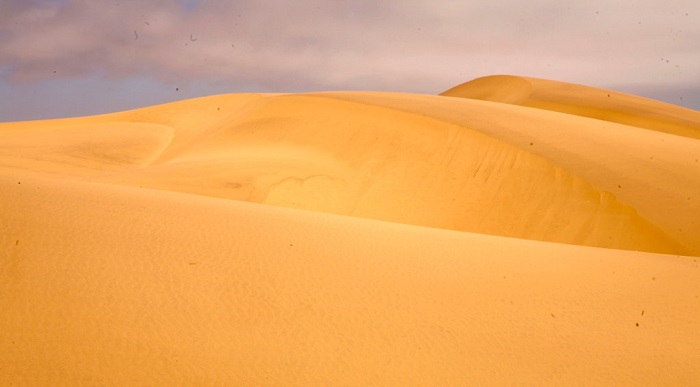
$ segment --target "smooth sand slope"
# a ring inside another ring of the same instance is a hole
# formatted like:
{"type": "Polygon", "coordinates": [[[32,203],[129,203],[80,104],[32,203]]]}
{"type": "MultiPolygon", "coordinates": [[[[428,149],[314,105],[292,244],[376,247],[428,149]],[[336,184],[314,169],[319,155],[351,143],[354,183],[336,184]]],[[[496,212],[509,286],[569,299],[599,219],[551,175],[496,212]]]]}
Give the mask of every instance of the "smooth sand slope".
{"type": "Polygon", "coordinates": [[[700,139],[700,112],[677,106],[633,95],[597,88],[537,78],[500,75],[475,79],[445,91],[441,95],[506,103],[560,112],[603,120],[700,139]]]}
{"type": "MultiPolygon", "coordinates": [[[[529,78],[497,77],[458,86],[461,95],[437,96],[367,92],[214,96],[107,115],[70,119],[0,124],[0,381],[2,385],[338,385],[592,384],[597,385],[688,384],[700,379],[700,187],[700,140],[693,136],[697,113],[649,100],[634,99],[655,113],[654,120],[642,117],[635,123],[613,115],[605,121],[580,114],[516,105],[527,96],[509,83],[529,78]],[[670,129],[684,119],[694,124],[670,129]]],[[[600,103],[584,86],[565,85],[589,105],[600,103]]],[[[576,105],[562,96],[558,105],[576,105]]]]}

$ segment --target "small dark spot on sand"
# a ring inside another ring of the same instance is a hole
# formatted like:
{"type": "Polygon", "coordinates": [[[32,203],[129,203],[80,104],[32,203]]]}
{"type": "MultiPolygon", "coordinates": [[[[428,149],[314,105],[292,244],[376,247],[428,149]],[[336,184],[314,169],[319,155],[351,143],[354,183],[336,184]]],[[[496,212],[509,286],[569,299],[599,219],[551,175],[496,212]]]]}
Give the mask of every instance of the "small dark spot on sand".
{"type": "Polygon", "coordinates": [[[654,281],[656,280],[656,277],[654,277],[650,278],[654,281]]]}
{"type": "Polygon", "coordinates": [[[179,91],[179,88],[176,88],[176,91],[179,91]]]}
{"type": "Polygon", "coordinates": [[[290,243],[289,246],[292,247],[293,247],[293,244],[290,243]]]}
{"type": "Polygon", "coordinates": [[[618,188],[622,188],[623,187],[619,184],[618,183],[618,188]]]}
{"type": "Polygon", "coordinates": [[[18,182],[18,184],[21,184],[21,182],[18,182]]]}
{"type": "Polygon", "coordinates": [[[188,262],[189,265],[195,265],[198,263],[196,262],[188,262]]]}
{"type": "Polygon", "coordinates": [[[550,313],[550,314],[552,318],[556,318],[556,316],[552,313],[550,313]]]}
{"type": "Polygon", "coordinates": [[[639,327],[639,323],[636,323],[636,327],[639,327]]]}
{"type": "Polygon", "coordinates": [[[532,142],[531,141],[530,146],[533,146],[535,144],[532,142]]]}
{"type": "Polygon", "coordinates": [[[643,310],[642,309],[641,316],[644,316],[645,311],[643,310]]]}
{"type": "Polygon", "coordinates": [[[19,243],[19,240],[16,240],[15,246],[16,244],[16,247],[19,243]]]}
{"type": "Polygon", "coordinates": [[[610,94],[607,94],[607,97],[610,98],[610,94]]]}

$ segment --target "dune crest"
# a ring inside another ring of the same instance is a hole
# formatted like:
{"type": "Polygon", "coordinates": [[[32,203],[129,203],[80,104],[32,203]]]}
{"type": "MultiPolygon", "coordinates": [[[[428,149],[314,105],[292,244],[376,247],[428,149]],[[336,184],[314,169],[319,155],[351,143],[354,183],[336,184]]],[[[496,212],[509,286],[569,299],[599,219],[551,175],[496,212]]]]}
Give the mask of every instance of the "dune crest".
{"type": "Polygon", "coordinates": [[[468,98],[513,104],[560,112],[649,129],[696,139],[700,139],[700,112],[670,104],[624,93],[581,85],[529,77],[497,75],[479,78],[454,87],[440,94],[444,96],[468,98]]]}
{"type": "MultiPolygon", "coordinates": [[[[460,109],[454,117],[440,115],[441,107],[453,102],[439,97],[380,94],[326,93],[322,94],[212,97],[101,117],[90,126],[64,124],[46,134],[40,130],[27,131],[26,142],[33,142],[37,131],[44,136],[47,148],[35,143],[32,153],[42,159],[41,169],[77,167],[93,158],[93,167],[81,176],[101,182],[155,188],[417,225],[563,243],[667,253],[689,254],[688,248],[604,190],[596,189],[582,178],[547,159],[472,127],[472,103],[460,100],[455,108],[460,109]],[[107,138],[124,120],[136,121],[140,135],[160,130],[167,134],[156,153],[148,153],[150,164],[135,163],[125,155],[121,168],[111,168],[110,162],[118,153],[106,153],[84,136],[86,129],[115,144],[146,144],[123,125],[120,139],[107,138]],[[92,153],[76,153],[76,149],[90,149],[92,153]],[[61,142],[49,137],[60,132],[61,142]],[[57,153],[65,159],[54,159],[57,153]]],[[[21,143],[25,131],[5,132],[21,143]]],[[[23,147],[12,147],[26,153],[23,147]]]]}

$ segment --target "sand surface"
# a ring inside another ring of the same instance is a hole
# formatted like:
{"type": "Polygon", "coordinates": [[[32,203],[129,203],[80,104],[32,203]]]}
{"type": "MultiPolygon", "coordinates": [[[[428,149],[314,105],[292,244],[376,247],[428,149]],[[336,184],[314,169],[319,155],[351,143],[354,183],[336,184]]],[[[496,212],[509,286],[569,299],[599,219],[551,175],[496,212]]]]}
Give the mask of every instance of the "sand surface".
{"type": "Polygon", "coordinates": [[[436,96],[399,93],[354,92],[220,95],[98,116],[0,124],[0,385],[503,385],[690,385],[700,380],[700,134],[700,112],[633,96],[571,84],[523,77],[497,76],[473,80],[436,96]]]}

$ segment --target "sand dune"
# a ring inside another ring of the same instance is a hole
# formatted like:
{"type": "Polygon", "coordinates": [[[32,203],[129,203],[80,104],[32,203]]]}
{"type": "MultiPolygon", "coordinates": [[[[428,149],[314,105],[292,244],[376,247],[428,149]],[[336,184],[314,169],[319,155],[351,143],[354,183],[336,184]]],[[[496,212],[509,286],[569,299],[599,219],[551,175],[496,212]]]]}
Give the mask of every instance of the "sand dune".
{"type": "Polygon", "coordinates": [[[660,102],[637,96],[614,91],[550,80],[527,77],[509,76],[489,76],[470,81],[445,91],[440,95],[492,101],[531,107],[587,117],[649,129],[677,135],[700,139],[700,112],[674,105],[660,102]]]}
{"type": "Polygon", "coordinates": [[[533,384],[682,385],[700,379],[700,263],[700,208],[699,113],[649,100],[586,87],[520,77],[491,77],[462,84],[441,96],[361,92],[220,95],[94,117],[0,124],[0,311],[0,385],[398,385],[533,384]]]}

